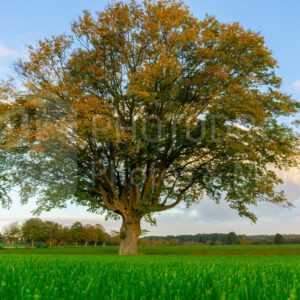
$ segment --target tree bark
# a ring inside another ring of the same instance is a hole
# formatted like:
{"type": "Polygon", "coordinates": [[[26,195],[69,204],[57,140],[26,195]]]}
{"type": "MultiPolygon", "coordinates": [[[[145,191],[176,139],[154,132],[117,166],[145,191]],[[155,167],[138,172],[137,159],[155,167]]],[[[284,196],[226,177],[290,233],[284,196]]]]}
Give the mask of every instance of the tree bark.
{"type": "Polygon", "coordinates": [[[120,232],[120,242],[119,255],[132,255],[137,254],[137,247],[138,239],[141,234],[141,229],[140,225],[141,219],[140,217],[131,218],[127,218],[123,217],[123,221],[122,226],[120,232]]]}

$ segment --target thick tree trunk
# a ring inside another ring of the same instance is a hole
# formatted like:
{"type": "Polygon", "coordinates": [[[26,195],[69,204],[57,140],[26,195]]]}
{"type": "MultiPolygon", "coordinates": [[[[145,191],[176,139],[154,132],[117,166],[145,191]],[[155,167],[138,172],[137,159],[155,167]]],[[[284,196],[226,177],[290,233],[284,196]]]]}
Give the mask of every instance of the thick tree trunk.
{"type": "Polygon", "coordinates": [[[141,218],[124,218],[123,216],[123,223],[120,232],[120,243],[119,254],[122,255],[132,255],[137,254],[137,247],[138,239],[141,233],[140,222],[141,222],[141,218]]]}

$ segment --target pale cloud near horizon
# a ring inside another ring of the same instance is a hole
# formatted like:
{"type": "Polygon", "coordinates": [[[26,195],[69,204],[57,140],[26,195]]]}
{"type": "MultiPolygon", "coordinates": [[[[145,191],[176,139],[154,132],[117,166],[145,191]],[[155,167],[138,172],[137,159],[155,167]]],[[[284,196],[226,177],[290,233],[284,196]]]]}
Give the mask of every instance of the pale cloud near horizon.
{"type": "Polygon", "coordinates": [[[298,168],[290,168],[289,170],[285,171],[277,171],[278,176],[284,180],[286,182],[293,184],[300,185],[300,169],[298,168]]]}
{"type": "Polygon", "coordinates": [[[294,81],[292,85],[294,90],[299,91],[300,91],[300,80],[295,80],[297,81],[294,81]]]}
{"type": "Polygon", "coordinates": [[[12,66],[14,62],[15,61],[19,58],[26,58],[26,55],[22,48],[18,48],[18,50],[7,47],[7,46],[0,42],[0,82],[1,80],[5,80],[10,76],[14,74],[14,72],[12,66]]]}
{"type": "Polygon", "coordinates": [[[0,57],[8,57],[13,58],[19,56],[19,53],[16,51],[5,46],[1,43],[0,44],[0,57]]]}

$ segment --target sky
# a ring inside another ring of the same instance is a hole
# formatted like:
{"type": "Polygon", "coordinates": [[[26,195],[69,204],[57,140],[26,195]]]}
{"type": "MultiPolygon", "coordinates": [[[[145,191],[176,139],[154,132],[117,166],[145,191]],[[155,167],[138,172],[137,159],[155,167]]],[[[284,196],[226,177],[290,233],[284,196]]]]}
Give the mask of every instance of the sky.
{"type": "MultiPolygon", "coordinates": [[[[300,0],[225,0],[184,0],[185,4],[189,6],[194,15],[201,19],[207,14],[216,16],[220,21],[229,22],[239,22],[245,27],[261,33],[265,38],[267,46],[271,49],[279,65],[277,72],[283,79],[283,90],[300,100],[300,20],[299,16],[300,6],[300,0]]],[[[143,223],[143,228],[148,230],[150,235],[167,235],[221,232],[226,233],[232,231],[242,234],[300,233],[300,170],[294,169],[280,174],[284,180],[284,184],[280,188],[284,189],[289,200],[294,204],[294,208],[288,209],[268,204],[261,204],[252,210],[257,214],[258,222],[253,225],[249,220],[241,218],[223,202],[219,205],[204,198],[187,210],[183,205],[157,216],[157,227],[150,226],[143,223]]],[[[27,45],[34,45],[41,39],[70,31],[70,25],[85,9],[95,12],[102,10],[109,1],[103,0],[26,0],[12,0],[8,1],[1,1],[0,20],[0,81],[13,74],[12,64],[19,58],[26,58],[27,52],[27,45]]],[[[108,231],[119,229],[120,223],[116,221],[105,221],[104,217],[86,212],[85,208],[70,205],[65,209],[40,214],[42,219],[52,220],[68,225],[77,220],[93,224],[100,223],[105,226],[108,231]]],[[[15,221],[20,222],[32,216],[31,211],[35,208],[34,199],[24,206],[20,205],[17,193],[13,191],[12,196],[14,203],[10,210],[0,209],[0,227],[15,221]]]]}

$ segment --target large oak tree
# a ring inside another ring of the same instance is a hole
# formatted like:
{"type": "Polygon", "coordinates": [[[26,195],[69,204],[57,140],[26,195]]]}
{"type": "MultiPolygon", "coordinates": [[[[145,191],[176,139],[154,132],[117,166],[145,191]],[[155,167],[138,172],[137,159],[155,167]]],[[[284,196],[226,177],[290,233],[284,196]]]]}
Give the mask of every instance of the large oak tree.
{"type": "Polygon", "coordinates": [[[12,120],[3,137],[18,156],[14,162],[20,166],[15,179],[21,188],[24,201],[33,194],[39,195],[38,211],[65,206],[68,200],[87,207],[93,212],[104,212],[110,217],[122,217],[120,254],[134,254],[137,250],[137,240],[141,233],[140,223],[142,219],[153,222],[153,214],[170,209],[183,202],[189,205],[205,196],[217,201],[224,200],[242,216],[255,220],[255,216],[249,211],[249,207],[261,201],[276,203],[287,203],[283,193],[276,191],[276,185],[281,182],[274,170],[286,168],[295,164],[298,148],[297,138],[291,128],[278,121],[282,117],[288,117],[298,111],[299,103],[280,91],[281,81],[275,74],[277,65],[262,36],[250,30],[246,30],[238,23],[224,24],[209,16],[199,22],[181,2],[169,0],[154,1],[147,0],[140,4],[132,0],[129,4],[115,3],[96,15],[86,11],[73,25],[71,34],[52,37],[29,49],[29,59],[18,63],[16,68],[23,84],[9,111],[12,120]]]}

